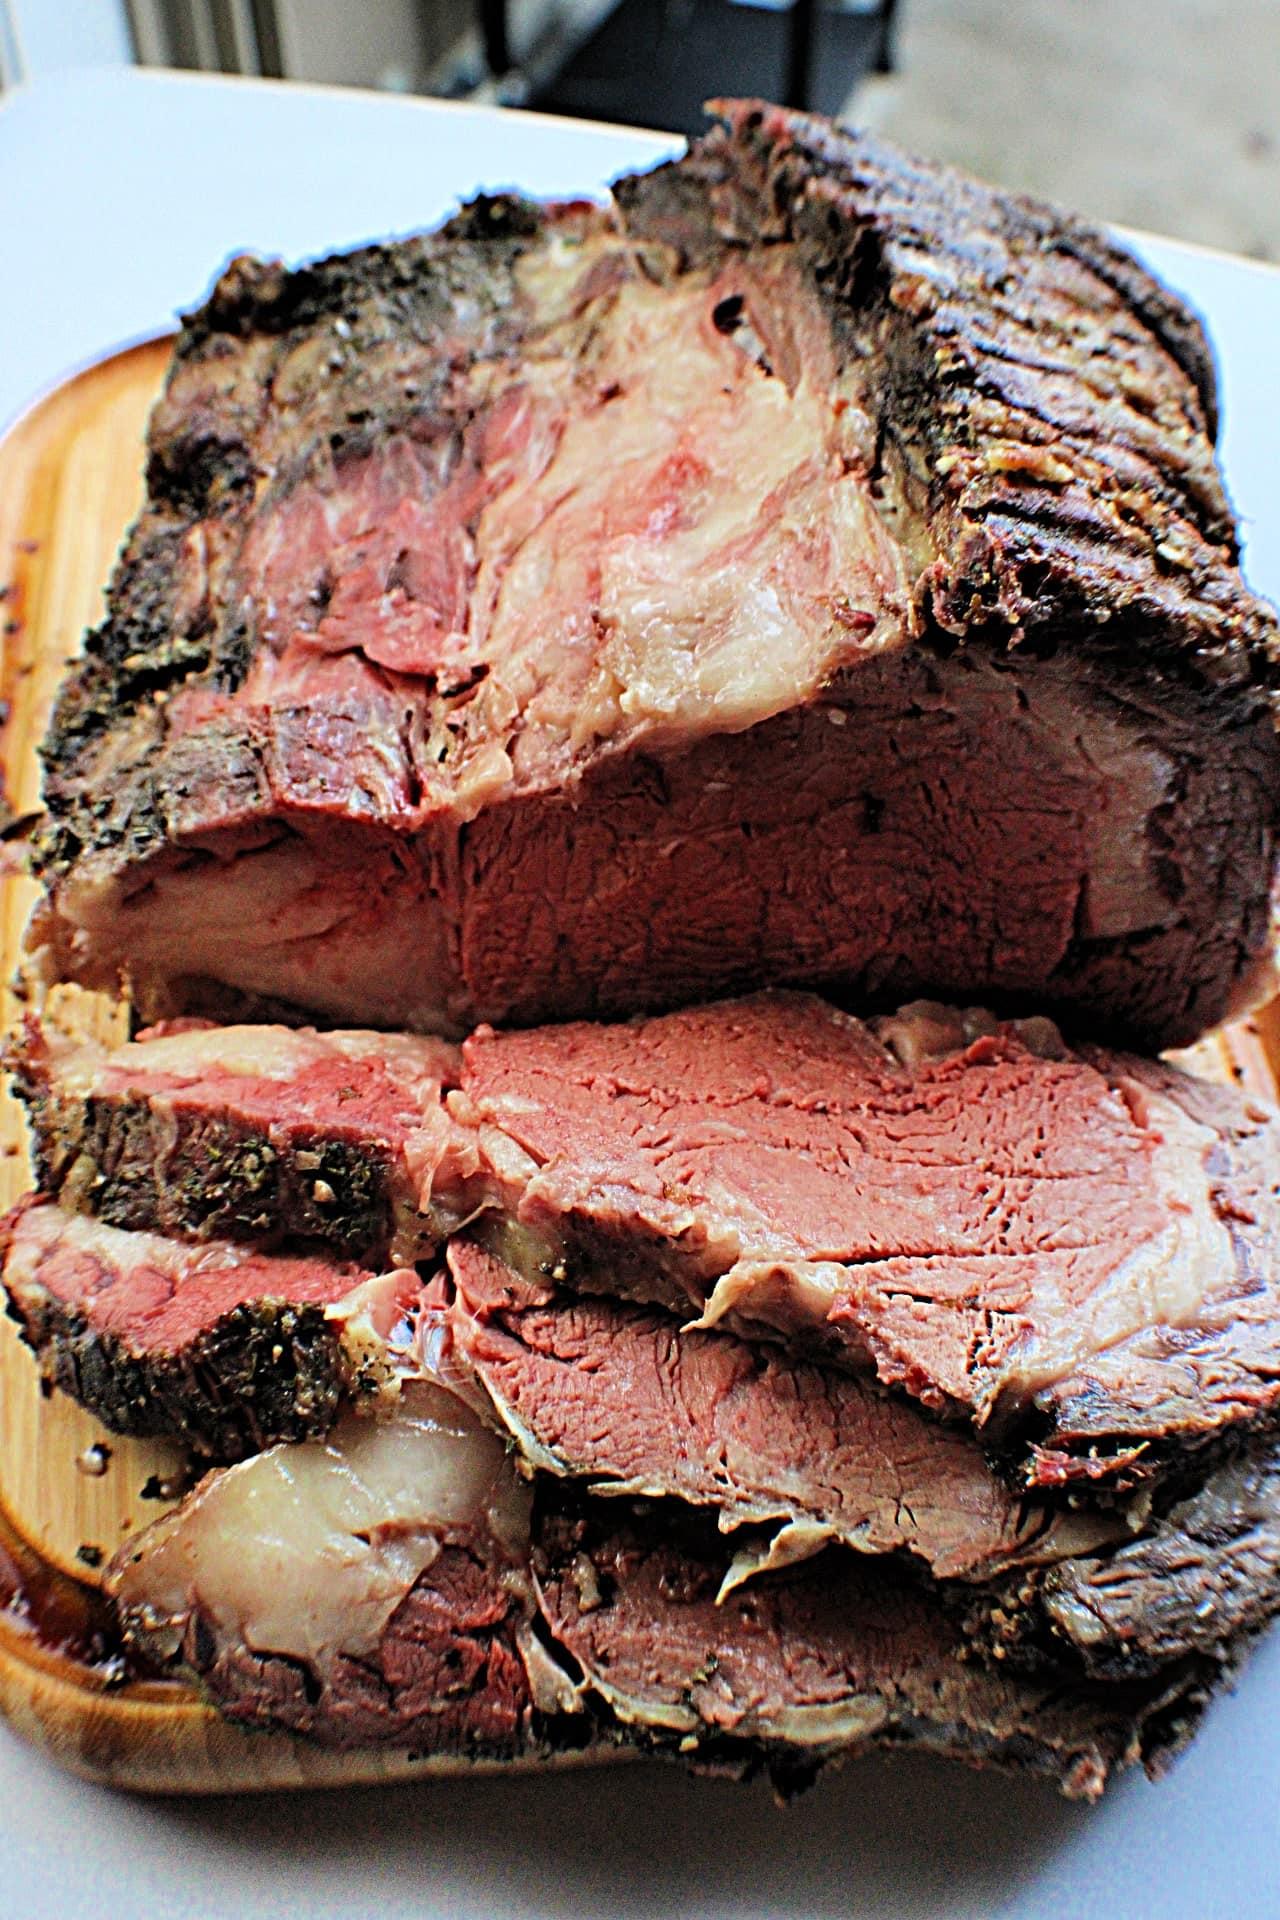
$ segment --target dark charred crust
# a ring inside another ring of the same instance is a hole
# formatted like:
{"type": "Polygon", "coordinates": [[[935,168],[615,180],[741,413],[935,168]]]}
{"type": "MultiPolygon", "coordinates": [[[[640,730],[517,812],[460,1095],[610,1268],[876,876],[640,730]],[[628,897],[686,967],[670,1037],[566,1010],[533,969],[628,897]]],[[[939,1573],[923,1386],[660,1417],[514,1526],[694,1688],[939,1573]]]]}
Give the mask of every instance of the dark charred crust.
{"type": "MultiPolygon", "coordinates": [[[[1046,205],[996,190],[828,123],[750,102],[722,106],[727,132],[710,135],[675,171],[704,171],[708,190],[730,200],[720,222],[724,239],[753,227],[808,248],[814,274],[833,302],[833,321],[872,368],[873,400],[907,470],[927,481],[927,519],[937,558],[916,587],[921,611],[958,636],[977,626],[1018,643],[1034,630],[1058,628],[1053,644],[1073,643],[1101,624],[1120,655],[1161,657],[1174,675],[1199,670],[1214,682],[1278,681],[1274,619],[1239,580],[1232,516],[1211,457],[1216,408],[1211,354],[1196,316],[1105,236],[1046,205]]],[[[628,213],[643,224],[651,190],[644,179],[628,184],[628,213]]],[[[672,195],[659,176],[650,176],[663,232],[672,195]]]]}
{"type": "Polygon", "coordinates": [[[187,1239],[243,1238],[270,1249],[288,1241],[317,1246],[377,1266],[388,1253],[393,1226],[388,1161],[375,1145],[329,1140],[278,1143],[220,1115],[178,1107],[159,1115],[145,1099],[92,1097],[84,1102],[54,1099],[44,1078],[28,1069],[15,1075],[15,1088],[27,1107],[39,1187],[68,1209],[91,1213],[113,1227],[151,1230],[187,1239]]]}
{"type": "MultiPolygon", "coordinates": [[[[379,1388],[383,1375],[357,1347],[348,1353],[337,1326],[326,1318],[324,1304],[266,1297],[242,1299],[184,1338],[143,1348],[94,1321],[90,1310],[60,1297],[35,1276],[19,1278],[10,1269],[4,1279],[4,1308],[37,1358],[44,1392],[59,1388],[118,1434],[177,1439],[204,1458],[225,1462],[239,1460],[279,1440],[301,1440],[329,1431],[343,1398],[359,1398],[379,1388]]],[[[7,1258],[18,1221],[39,1200],[30,1195],[3,1222],[3,1248],[7,1258]]]]}
{"type": "Polygon", "coordinates": [[[325,1433],[333,1423],[346,1382],[340,1340],[321,1307],[262,1300],[238,1305],[178,1352],[137,1353],[116,1337],[93,1327],[83,1313],[47,1295],[18,1298],[10,1289],[7,1310],[38,1357],[44,1377],[89,1410],[111,1431],[141,1437],[181,1437],[195,1452],[215,1461],[237,1461],[278,1440],[299,1440],[325,1433]]]}
{"type": "Polygon", "coordinates": [[[1187,302],[1149,274],[1130,254],[1098,229],[1044,206],[1042,211],[1056,249],[1079,259],[1137,313],[1190,380],[1199,396],[1208,436],[1216,442],[1219,428],[1217,374],[1212,351],[1201,318],[1187,302]]]}
{"type": "Polygon", "coordinates": [[[198,354],[224,333],[243,338],[258,333],[281,335],[327,320],[336,312],[373,330],[379,321],[410,319],[422,338],[431,338],[451,316],[452,304],[443,297],[442,280],[449,292],[471,291],[497,312],[509,294],[510,273],[523,248],[541,233],[546,213],[539,204],[516,195],[480,195],[432,233],[333,255],[291,270],[281,263],[244,255],[234,258],[215,284],[205,305],[185,315],[177,353],[184,359],[198,354]]]}
{"type": "Polygon", "coordinates": [[[1001,1580],[966,1616],[966,1629],[980,1654],[1029,1673],[1060,1669],[1091,1683],[1144,1683],[1186,1665],[1198,1670],[1207,1687],[1228,1677],[1277,1610],[1280,1567],[1280,1443],[1273,1432],[1244,1430],[1163,1460],[1163,1477],[1147,1492],[1148,1517],[1129,1536],[1099,1550],[1001,1580]]]}

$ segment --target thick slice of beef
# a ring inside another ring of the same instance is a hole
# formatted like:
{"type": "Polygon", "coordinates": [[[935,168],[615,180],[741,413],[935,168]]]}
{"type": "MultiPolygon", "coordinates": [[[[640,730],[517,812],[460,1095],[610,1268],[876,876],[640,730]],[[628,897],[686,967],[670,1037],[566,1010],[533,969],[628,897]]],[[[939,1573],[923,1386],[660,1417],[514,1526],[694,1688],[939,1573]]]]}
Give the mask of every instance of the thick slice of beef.
{"type": "Polygon", "coordinates": [[[1125,1055],[1068,1046],[1046,1020],[998,1024],[988,1016],[919,1005],[868,1027],[806,995],[765,995],[620,1026],[581,1023],[543,1031],[476,1034],[466,1045],[461,1089],[447,1098],[456,1118],[475,1133],[486,1179],[527,1241],[508,1237],[507,1257],[538,1272],[560,1264],[572,1284],[655,1299],[715,1322],[819,1343],[943,1413],[964,1415],[1010,1446],[1018,1426],[1040,1440],[1028,1469],[1033,1482],[1138,1471],[1168,1451],[1268,1413],[1280,1397],[1278,1118],[1254,1100],[1125,1055]]]}
{"type": "Polygon", "coordinates": [[[411,1260],[439,1237],[440,1223],[422,1220],[417,1208],[445,1149],[448,1128],[440,1104],[440,1088],[456,1070],[456,1051],[438,1040],[364,1033],[294,1031],[281,1026],[217,1027],[196,1021],[141,1034],[136,1042],[108,1050],[91,1041],[76,1043],[30,1016],[8,1058],[31,1121],[38,1183],[64,1206],[90,1211],[109,1224],[198,1238],[248,1238],[263,1246],[301,1238],[363,1261],[411,1260]]]}
{"type": "Polygon", "coordinates": [[[535,1285],[475,1243],[457,1238],[448,1249],[456,1296],[444,1316],[452,1359],[477,1381],[530,1469],[587,1481],[597,1493],[673,1498],[716,1510],[724,1532],[764,1523],[776,1530],[769,1544],[752,1542],[733,1563],[728,1576],[735,1584],[763,1569],[808,1557],[832,1540],[872,1555],[908,1552],[940,1579],[988,1580],[1010,1565],[1054,1562],[1125,1534],[1122,1510],[1065,1510],[1019,1495],[996,1474],[973,1438],[864,1380],[719,1333],[682,1332],[668,1314],[597,1300],[565,1300],[553,1284],[535,1285]]]}
{"type": "Polygon", "coordinates": [[[31,936],[46,972],[102,985],[126,971],[147,1008],[238,996],[308,1007],[333,1020],[425,1028],[627,1012],[778,980],[893,1000],[921,990],[1071,1008],[1160,1045],[1186,1040],[1257,991],[1264,973],[1280,767],[1272,713],[1275,624],[1240,582],[1232,520],[1213,464],[1214,382],[1198,323],[1124,252],[1071,219],[805,117],[740,104],[679,162],[619,183],[608,207],[481,200],[435,234],[301,269],[237,261],[185,326],[150,436],[147,502],[113,580],[108,616],[60,699],[46,748],[45,902],[31,936]]]}
{"type": "MultiPolygon", "coordinates": [[[[1120,1680],[1024,1671],[1017,1660],[983,1664],[981,1638],[932,1586],[900,1567],[842,1553],[756,1582],[717,1604],[731,1552],[711,1524],[676,1504],[528,1499],[501,1442],[452,1396],[423,1386],[407,1389],[395,1421],[344,1421],[327,1441],[278,1448],[208,1477],[181,1507],[121,1549],[106,1580],[126,1633],[149,1659],[197,1677],[224,1713],[251,1724],[289,1728],[334,1746],[391,1742],[428,1754],[521,1755],[624,1739],[700,1766],[769,1767],[783,1783],[809,1777],[824,1763],[873,1744],[917,1743],[964,1758],[1049,1772],[1071,1793],[1097,1794],[1112,1768],[1142,1758],[1152,1763],[1193,1725],[1209,1689],[1240,1645],[1179,1651],[1157,1671],[1120,1680]]],[[[1187,1559],[1213,1562],[1215,1546],[1203,1536],[1188,1542],[1187,1559]]]]}
{"type": "Polygon", "coordinates": [[[1128,1059],[1124,1064],[1127,1090],[1138,1112],[1158,1127],[1170,1101],[1217,1138],[1203,1161],[1211,1180],[1211,1200],[1230,1237],[1232,1258],[1222,1266],[1199,1308],[1183,1316],[1156,1317],[1088,1356],[1047,1390],[1042,1403],[1052,1422],[1052,1443],[1041,1451],[1037,1477],[1048,1483],[1057,1471],[1106,1446],[1119,1425],[1159,1442],[1263,1420],[1274,1412],[1280,1393],[1280,1355],[1276,1319],[1280,1296],[1274,1236],[1280,1200],[1280,1143],[1272,1110],[1256,1100],[1181,1074],[1169,1064],[1128,1059]]]}
{"type": "Polygon", "coordinates": [[[1097,1797],[1112,1772],[1140,1760],[1157,1769],[1164,1752],[1190,1737],[1218,1668],[1211,1661],[1182,1663],[1143,1683],[1102,1685],[978,1664],[966,1630],[929,1589],[893,1569],[856,1560],[773,1576],[716,1602],[726,1556],[708,1531],[615,1519],[605,1508],[549,1523],[533,1553],[540,1607],[556,1643],[632,1735],[691,1753],[756,1749],[781,1780],[810,1778],[822,1764],[875,1745],[915,1745],[967,1761],[1049,1774],[1069,1796],[1097,1797]]]}
{"type": "Polygon", "coordinates": [[[27,1090],[43,1178],[64,1199],[143,1226],[240,1234],[267,1244],[281,1232],[345,1241],[364,1259],[422,1254],[435,1236],[479,1216],[486,1242],[529,1280],[651,1301],[691,1317],[816,1350],[984,1430],[987,1441],[1024,1453],[1033,1483],[1147,1473],[1190,1443],[1266,1417],[1280,1398],[1278,1124],[1252,1096],[1206,1085],[1175,1069],[1064,1040],[1043,1017],[1010,1023],[925,1002],[866,1025],[807,995],[767,994],[631,1023],[475,1034],[461,1052],[366,1034],[294,1035],[284,1028],[201,1028],[146,1038],[106,1056],[30,1033],[18,1073],[27,1090]]]}
{"type": "Polygon", "coordinates": [[[39,1357],[43,1374],[119,1433],[171,1436],[216,1459],[235,1460],[271,1442],[325,1432],[345,1394],[365,1399],[390,1385],[395,1326],[417,1302],[421,1283],[412,1269],[373,1274],[353,1263],[314,1256],[265,1254],[225,1240],[190,1246],[152,1234],[127,1232],[40,1201],[21,1203],[0,1225],[3,1285],[11,1314],[39,1357]]]}
{"type": "Polygon", "coordinates": [[[1224,1464],[1170,1508],[1163,1520],[1126,1544],[1097,1556],[1086,1554],[1022,1581],[984,1621],[987,1632],[994,1617],[1001,1652],[1025,1659],[1028,1643],[1043,1645],[1056,1658],[1068,1648],[1089,1675],[1126,1678],[1150,1675],[1191,1654],[1224,1657],[1231,1645],[1259,1631],[1280,1606],[1280,1448],[1270,1434],[1224,1464]]]}

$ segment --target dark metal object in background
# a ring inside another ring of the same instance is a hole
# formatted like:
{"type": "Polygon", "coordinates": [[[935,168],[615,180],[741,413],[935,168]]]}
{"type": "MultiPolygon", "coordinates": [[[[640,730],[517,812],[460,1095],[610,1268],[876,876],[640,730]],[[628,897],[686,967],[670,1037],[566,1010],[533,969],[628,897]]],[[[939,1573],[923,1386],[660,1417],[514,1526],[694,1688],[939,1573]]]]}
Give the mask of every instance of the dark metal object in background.
{"type": "Polygon", "coordinates": [[[719,94],[756,95],[836,115],[865,73],[891,71],[897,0],[794,0],[788,9],[771,0],[617,0],[584,40],[563,5],[534,46],[514,55],[508,8],[519,0],[371,0],[349,11],[350,28],[325,10],[326,32],[309,34],[310,16],[299,0],[126,0],[135,56],[144,64],[293,78],[336,78],[438,89],[465,98],[488,76],[500,82],[498,97],[548,110],[696,134],[705,128],[704,99],[719,94]],[[360,58],[374,18],[390,31],[386,73],[360,58]],[[325,71],[318,77],[307,64],[318,52],[325,71]],[[476,28],[484,65],[477,60],[476,28]]]}
{"type": "Polygon", "coordinates": [[[789,16],[790,28],[784,98],[786,106],[805,110],[809,104],[810,71],[813,56],[815,0],[792,0],[789,16]]]}
{"type": "Polygon", "coordinates": [[[127,14],[134,55],[139,64],[203,71],[284,77],[274,0],[127,0],[127,14]]]}
{"type": "Polygon", "coordinates": [[[261,71],[265,76],[279,78],[285,75],[278,24],[273,0],[250,0],[252,22],[257,41],[261,71]]]}
{"type": "Polygon", "coordinates": [[[898,0],[879,0],[880,38],[874,65],[876,73],[887,75],[894,70],[895,62],[894,55],[896,35],[896,17],[898,0]]]}
{"type": "Polygon", "coordinates": [[[619,0],[592,35],[555,71],[534,75],[528,104],[549,111],[697,135],[706,129],[703,101],[716,95],[759,96],[837,116],[860,79],[890,62],[893,7],[851,11],[816,0],[800,0],[788,11],[732,0],[619,0]]]}
{"type": "Polygon", "coordinates": [[[486,63],[492,76],[499,78],[507,73],[511,66],[507,21],[506,0],[478,0],[478,16],[486,63]]]}

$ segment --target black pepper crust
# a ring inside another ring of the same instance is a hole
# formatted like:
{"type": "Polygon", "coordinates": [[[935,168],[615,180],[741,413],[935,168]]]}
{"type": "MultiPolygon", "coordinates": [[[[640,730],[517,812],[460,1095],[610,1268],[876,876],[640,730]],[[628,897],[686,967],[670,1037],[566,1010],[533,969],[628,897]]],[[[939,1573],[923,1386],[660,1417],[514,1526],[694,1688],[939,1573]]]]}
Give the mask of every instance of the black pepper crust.
{"type": "Polygon", "coordinates": [[[181,1436],[195,1454],[225,1463],[243,1459],[278,1441],[301,1440],[326,1433],[335,1420],[343,1393],[358,1385],[345,1364],[339,1335],[319,1306],[268,1300],[242,1302],[178,1351],[138,1352],[114,1335],[94,1327],[83,1313],[39,1289],[7,1286],[7,1311],[40,1361],[42,1377],[88,1408],[112,1432],[147,1438],[181,1436]]]}
{"type": "Polygon", "coordinates": [[[145,1096],[97,1094],[80,1101],[60,1096],[51,1077],[47,1048],[35,1026],[4,1055],[14,1090],[27,1110],[37,1186],[69,1210],[92,1214],[115,1228],[151,1230],[183,1239],[246,1239],[267,1250],[294,1241],[377,1266],[389,1259],[394,1226],[391,1166],[375,1143],[317,1139],[312,1146],[272,1138],[241,1120],[179,1106],[156,1108],[145,1096]]]}
{"type": "MultiPolygon", "coordinates": [[[[1113,241],[1073,217],[818,120],[750,101],[718,104],[722,122],[678,161],[615,184],[616,208],[629,234],[675,246],[686,263],[756,240],[796,242],[847,355],[862,364],[878,419],[882,476],[918,516],[917,546],[926,558],[912,589],[919,635],[943,647],[974,636],[993,646],[1100,646],[1123,662],[1155,665],[1184,682],[1276,686],[1279,656],[1272,613],[1243,586],[1232,514],[1212,456],[1217,413],[1212,358],[1198,318],[1113,241]]],[[[244,678],[253,644],[242,616],[218,603],[217,586],[252,509],[296,484],[316,462],[355,452],[392,429],[427,439],[445,424],[452,384],[475,358],[518,350],[529,306],[514,277],[520,258],[556,231],[586,230],[603,216],[583,206],[550,209],[510,196],[478,199],[435,233],[319,261],[295,270],[245,257],[231,262],[204,306],[187,315],[149,436],[148,501],[116,569],[106,622],[87,637],[84,661],[62,692],[44,751],[52,820],[42,855],[55,869],[104,839],[138,857],[163,837],[163,791],[148,796],[142,766],[163,736],[158,696],[196,676],[230,692],[244,678]],[[107,795],[71,791],[82,750],[133,713],[136,802],[124,823],[107,795]],[[281,401],[280,376],[307,373],[293,394],[281,401]]],[[[181,769],[165,768],[163,790],[181,789],[181,769]]]]}

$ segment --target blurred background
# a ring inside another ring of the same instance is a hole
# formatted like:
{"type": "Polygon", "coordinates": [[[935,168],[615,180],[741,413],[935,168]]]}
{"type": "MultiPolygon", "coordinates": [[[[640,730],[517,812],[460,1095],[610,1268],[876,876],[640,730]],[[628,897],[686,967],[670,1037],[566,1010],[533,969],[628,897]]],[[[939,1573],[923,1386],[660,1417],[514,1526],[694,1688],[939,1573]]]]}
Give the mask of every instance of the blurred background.
{"type": "Polygon", "coordinates": [[[918,151],[960,162],[987,178],[1056,198],[1094,216],[1280,262],[1280,0],[0,0],[0,84],[14,85],[69,66],[131,62],[492,101],[668,129],[697,130],[702,99],[716,93],[751,93],[805,105],[884,132],[918,151]]]}

